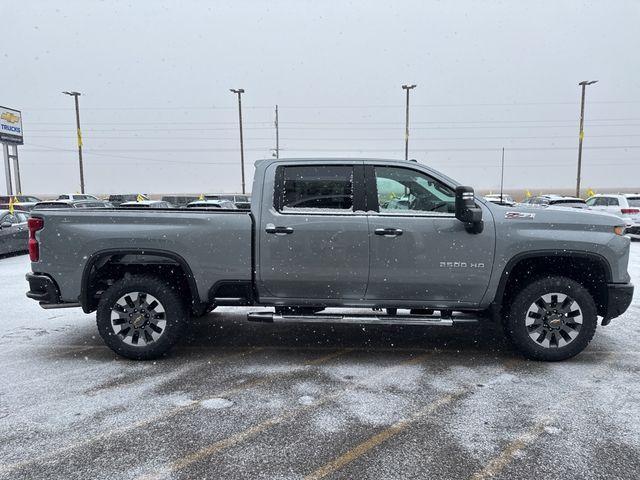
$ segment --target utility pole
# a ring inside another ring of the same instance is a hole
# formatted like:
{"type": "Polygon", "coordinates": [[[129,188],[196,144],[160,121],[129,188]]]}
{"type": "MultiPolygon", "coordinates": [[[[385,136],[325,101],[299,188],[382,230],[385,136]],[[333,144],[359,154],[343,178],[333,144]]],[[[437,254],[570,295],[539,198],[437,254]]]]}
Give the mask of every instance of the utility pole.
{"type": "Polygon", "coordinates": [[[83,164],[82,151],[82,140],[80,124],[79,107],[79,97],[81,93],[73,91],[71,92],[65,91],[61,93],[74,97],[75,103],[77,134],[78,153],[79,159],[80,183],[80,191],[83,195],[85,193],[84,176],[83,164]]]}
{"type": "Polygon", "coordinates": [[[245,92],[245,90],[240,88],[241,89],[230,89],[230,91],[238,95],[238,101],[239,123],[240,142],[241,164],[241,174],[242,190],[242,194],[245,194],[245,184],[244,161],[243,133],[242,114],[241,94],[245,92]]]}
{"type": "Polygon", "coordinates": [[[501,205],[503,202],[503,194],[504,174],[504,156],[505,150],[503,146],[502,151],[501,170],[501,174],[500,195],[500,199],[501,205]]]}
{"type": "Polygon", "coordinates": [[[417,86],[415,83],[410,85],[402,85],[402,89],[406,90],[406,110],[405,133],[405,160],[408,160],[408,152],[409,130],[409,92],[417,86]]]}
{"type": "Polygon", "coordinates": [[[578,84],[582,87],[581,94],[581,110],[580,115],[579,138],[578,161],[577,171],[576,192],[576,197],[580,197],[581,170],[582,156],[582,149],[584,134],[584,118],[585,100],[585,96],[586,86],[594,84],[598,82],[597,80],[593,81],[583,81],[578,84]]]}
{"type": "Polygon", "coordinates": [[[13,196],[13,190],[11,176],[10,156],[8,144],[3,142],[2,147],[4,156],[5,170],[6,188],[6,192],[8,196],[13,196]]]}
{"type": "Polygon", "coordinates": [[[276,158],[279,158],[279,132],[278,111],[278,105],[276,105],[275,108],[275,122],[276,142],[276,147],[275,151],[276,155],[276,158]]]}

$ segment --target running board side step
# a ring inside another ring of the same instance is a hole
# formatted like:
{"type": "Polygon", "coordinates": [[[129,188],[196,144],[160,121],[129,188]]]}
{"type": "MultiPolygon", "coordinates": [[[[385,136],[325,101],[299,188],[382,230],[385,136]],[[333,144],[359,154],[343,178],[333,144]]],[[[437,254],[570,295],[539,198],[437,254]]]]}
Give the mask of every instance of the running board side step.
{"type": "Polygon", "coordinates": [[[252,312],[247,315],[248,321],[274,323],[322,323],[345,324],[368,324],[391,325],[437,326],[452,326],[462,324],[473,324],[478,323],[478,318],[474,316],[464,315],[454,315],[444,318],[437,316],[415,315],[399,315],[343,314],[335,314],[321,313],[309,315],[282,314],[278,314],[271,312],[252,312]]]}

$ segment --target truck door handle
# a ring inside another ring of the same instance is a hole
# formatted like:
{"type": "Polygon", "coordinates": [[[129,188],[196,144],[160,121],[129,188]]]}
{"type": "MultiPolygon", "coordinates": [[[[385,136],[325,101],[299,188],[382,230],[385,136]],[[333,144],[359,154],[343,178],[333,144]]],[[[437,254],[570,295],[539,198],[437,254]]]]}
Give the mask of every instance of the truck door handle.
{"type": "Polygon", "coordinates": [[[398,228],[378,228],[373,232],[377,235],[379,235],[389,237],[394,237],[399,236],[403,234],[403,230],[398,228]]]}
{"type": "Polygon", "coordinates": [[[265,232],[267,233],[279,235],[292,234],[293,232],[294,231],[292,227],[280,226],[276,226],[273,224],[267,224],[265,228],[265,232]]]}

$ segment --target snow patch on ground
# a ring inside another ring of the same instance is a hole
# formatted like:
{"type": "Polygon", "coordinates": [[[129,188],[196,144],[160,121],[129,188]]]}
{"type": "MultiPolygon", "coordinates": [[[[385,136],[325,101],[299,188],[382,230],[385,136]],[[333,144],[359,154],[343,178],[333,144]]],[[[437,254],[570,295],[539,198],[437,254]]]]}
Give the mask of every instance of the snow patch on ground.
{"type": "Polygon", "coordinates": [[[227,399],[223,398],[210,398],[199,403],[203,408],[210,409],[222,409],[227,408],[233,405],[233,402],[227,399]]]}

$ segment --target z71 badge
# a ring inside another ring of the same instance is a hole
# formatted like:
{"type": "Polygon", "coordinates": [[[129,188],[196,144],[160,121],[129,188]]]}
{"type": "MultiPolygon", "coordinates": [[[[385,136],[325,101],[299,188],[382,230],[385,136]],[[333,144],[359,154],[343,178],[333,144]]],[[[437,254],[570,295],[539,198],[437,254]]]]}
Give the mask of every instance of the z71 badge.
{"type": "Polygon", "coordinates": [[[535,217],[535,213],[516,212],[512,211],[510,212],[506,212],[505,215],[505,219],[532,219],[535,217]]]}

